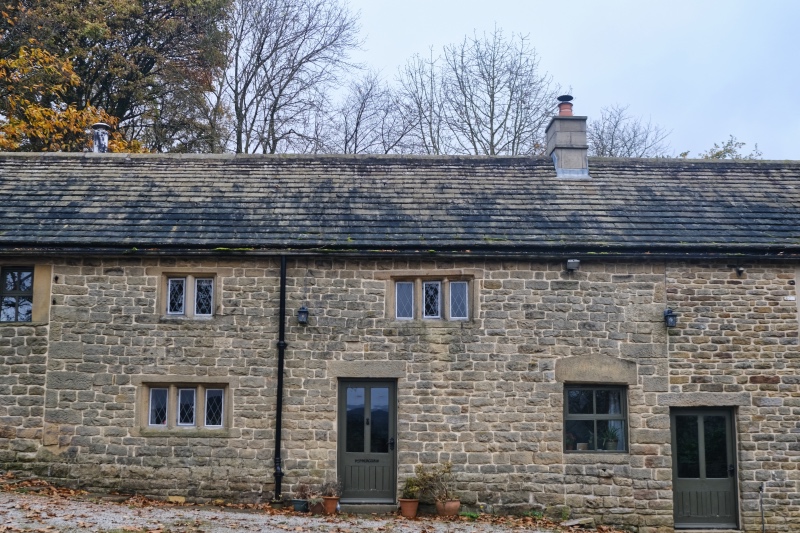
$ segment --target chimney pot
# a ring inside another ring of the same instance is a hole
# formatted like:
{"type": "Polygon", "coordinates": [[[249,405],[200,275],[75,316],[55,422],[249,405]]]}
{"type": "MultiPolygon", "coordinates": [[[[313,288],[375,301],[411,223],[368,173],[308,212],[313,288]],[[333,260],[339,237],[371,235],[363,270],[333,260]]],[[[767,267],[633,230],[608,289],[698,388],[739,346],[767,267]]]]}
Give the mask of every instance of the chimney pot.
{"type": "Polygon", "coordinates": [[[98,153],[106,153],[108,150],[108,139],[111,128],[107,123],[99,122],[92,125],[93,135],[93,152],[98,153]]]}

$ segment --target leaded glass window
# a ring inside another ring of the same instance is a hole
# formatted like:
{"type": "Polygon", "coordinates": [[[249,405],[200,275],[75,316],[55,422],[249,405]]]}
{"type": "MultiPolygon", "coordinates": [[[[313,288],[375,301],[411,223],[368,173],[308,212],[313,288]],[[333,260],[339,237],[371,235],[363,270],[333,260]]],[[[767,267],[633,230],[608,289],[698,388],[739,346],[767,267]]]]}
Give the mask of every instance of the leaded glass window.
{"type": "Polygon", "coordinates": [[[177,408],[178,414],[178,425],[195,425],[195,413],[196,391],[195,389],[178,389],[178,404],[177,408]]]}
{"type": "Polygon", "coordinates": [[[195,315],[200,316],[208,316],[212,315],[213,307],[213,279],[209,278],[203,278],[195,280],[195,315]]]}
{"type": "Polygon", "coordinates": [[[441,282],[436,281],[432,282],[423,282],[423,305],[424,309],[423,314],[424,318],[441,318],[441,282]]]}
{"type": "Polygon", "coordinates": [[[461,281],[455,281],[449,283],[450,293],[450,318],[454,320],[464,320],[468,318],[468,287],[467,282],[461,281]]]}
{"type": "Polygon", "coordinates": [[[154,388],[150,390],[149,419],[149,425],[161,425],[163,426],[167,424],[167,409],[168,389],[164,388],[154,388]]]}
{"type": "Polygon", "coordinates": [[[32,320],[33,282],[33,268],[12,267],[14,268],[3,268],[0,275],[0,322],[28,322],[32,320]]]}
{"type": "Polygon", "coordinates": [[[224,394],[222,389],[206,389],[205,416],[205,426],[223,426],[223,398],[224,394]]]}
{"type": "Polygon", "coordinates": [[[185,298],[186,278],[170,278],[168,282],[167,309],[167,314],[185,314],[185,298]]]}
{"type": "Polygon", "coordinates": [[[414,282],[398,282],[396,285],[396,318],[401,319],[413,319],[414,313],[414,282]]]}

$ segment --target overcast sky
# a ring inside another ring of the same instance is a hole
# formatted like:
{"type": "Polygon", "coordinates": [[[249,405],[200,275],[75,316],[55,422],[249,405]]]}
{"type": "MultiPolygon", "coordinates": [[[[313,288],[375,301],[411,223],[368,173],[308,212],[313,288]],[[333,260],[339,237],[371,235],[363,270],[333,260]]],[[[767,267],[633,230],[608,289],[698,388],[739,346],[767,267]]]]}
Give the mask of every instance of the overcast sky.
{"type": "Polygon", "coordinates": [[[512,33],[528,35],[541,60],[539,68],[551,74],[554,81],[573,93],[575,115],[599,116],[600,108],[612,104],[629,105],[629,113],[649,119],[673,132],[668,139],[674,153],[691,150],[690,158],[733,135],[747,143],[747,152],[756,142],[765,159],[800,159],[800,0],[671,0],[667,1],[585,0],[560,1],[522,0],[348,0],[352,10],[359,11],[365,50],[354,58],[381,71],[385,78],[393,80],[399,67],[415,53],[427,55],[431,45],[438,54],[443,45],[462,41],[466,34],[489,32],[497,25],[509,38],[512,33]]]}

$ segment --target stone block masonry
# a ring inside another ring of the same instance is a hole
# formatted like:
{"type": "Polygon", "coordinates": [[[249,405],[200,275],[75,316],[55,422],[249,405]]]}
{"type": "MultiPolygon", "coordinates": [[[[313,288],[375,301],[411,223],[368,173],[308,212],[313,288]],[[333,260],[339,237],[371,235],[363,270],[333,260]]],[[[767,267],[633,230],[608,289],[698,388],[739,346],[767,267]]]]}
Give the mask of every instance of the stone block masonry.
{"type": "MultiPolygon", "coordinates": [[[[397,380],[398,482],[412,474],[417,463],[454,462],[458,493],[467,505],[489,504],[500,510],[561,509],[646,533],[673,532],[671,408],[724,405],[735,408],[739,477],[737,486],[743,529],[756,531],[758,485],[766,482],[766,515],[773,531],[800,530],[797,465],[798,327],[794,267],[783,264],[748,265],[742,277],[724,263],[583,261],[579,271],[567,272],[560,262],[384,259],[289,258],[283,442],[286,493],[299,482],[317,484],[337,475],[337,391],[341,378],[381,378],[397,380]],[[565,453],[564,385],[585,383],[622,386],[627,394],[627,452],[565,453]],[[447,278],[469,281],[469,320],[396,320],[393,305],[395,280],[439,280],[447,278]],[[679,326],[668,331],[662,319],[666,306],[679,314],[679,326]],[[309,325],[298,326],[294,314],[301,305],[309,307],[309,325]]],[[[277,258],[125,258],[47,259],[53,274],[49,320],[41,324],[0,324],[0,459],[5,468],[27,468],[73,485],[196,499],[265,500],[272,496],[279,264],[277,258]],[[149,425],[149,389],[224,389],[225,423],[220,427],[149,425]],[[166,279],[181,276],[214,278],[214,316],[189,318],[168,315],[165,306],[166,279]]]]}

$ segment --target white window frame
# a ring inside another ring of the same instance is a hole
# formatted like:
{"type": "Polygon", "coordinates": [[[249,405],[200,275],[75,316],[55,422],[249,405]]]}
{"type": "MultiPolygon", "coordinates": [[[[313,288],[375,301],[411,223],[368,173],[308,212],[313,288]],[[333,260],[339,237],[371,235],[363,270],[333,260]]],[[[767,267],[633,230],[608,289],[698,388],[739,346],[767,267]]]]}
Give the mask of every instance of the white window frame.
{"type": "Polygon", "coordinates": [[[197,414],[197,397],[198,397],[196,388],[183,387],[178,389],[177,406],[175,416],[176,425],[185,427],[188,426],[196,426],[197,414]],[[181,422],[181,398],[184,392],[191,392],[193,397],[192,422],[181,422]]]}
{"type": "Polygon", "coordinates": [[[415,295],[415,285],[414,281],[409,281],[397,281],[395,284],[395,318],[398,320],[413,320],[415,315],[416,300],[415,295]],[[400,286],[411,285],[411,316],[400,316],[399,311],[399,296],[400,286]]]}
{"type": "Polygon", "coordinates": [[[443,303],[443,285],[441,281],[424,281],[422,284],[422,313],[423,319],[441,319],[443,315],[442,311],[443,303]],[[435,315],[430,315],[426,313],[427,303],[427,287],[436,287],[437,291],[437,309],[435,315]]]}
{"type": "Polygon", "coordinates": [[[470,293],[469,288],[469,282],[460,280],[454,280],[448,282],[449,302],[448,311],[450,320],[459,321],[469,320],[470,313],[469,296],[470,293]],[[456,316],[452,314],[453,306],[453,285],[463,286],[465,293],[464,298],[465,314],[462,316],[456,316]]]}
{"type": "Polygon", "coordinates": [[[208,317],[213,316],[214,306],[214,297],[215,287],[214,278],[210,277],[198,277],[194,279],[194,316],[208,317]],[[197,288],[199,281],[211,281],[211,309],[209,313],[201,313],[197,311],[198,303],[198,298],[199,292],[197,288]]]}
{"type": "Polygon", "coordinates": [[[167,280],[166,305],[166,312],[168,315],[179,316],[183,316],[186,314],[187,286],[188,285],[186,277],[169,277],[167,280]],[[182,309],[179,311],[172,311],[170,308],[173,282],[181,282],[183,285],[183,292],[181,305],[182,309]]]}
{"type": "Polygon", "coordinates": [[[165,387],[151,387],[149,391],[147,407],[148,419],[148,425],[154,427],[167,427],[169,419],[169,389],[165,387]],[[152,418],[153,393],[157,391],[166,391],[165,412],[164,422],[160,424],[155,423],[152,418]]]}
{"type": "Polygon", "coordinates": [[[205,388],[205,394],[203,410],[204,414],[204,427],[215,428],[224,427],[225,421],[225,390],[220,388],[205,388]],[[221,405],[220,424],[216,425],[208,423],[208,398],[210,392],[219,392],[221,397],[221,405]]]}
{"type": "Polygon", "coordinates": [[[175,318],[189,318],[208,319],[214,317],[218,311],[218,301],[216,275],[212,273],[185,274],[178,272],[169,274],[164,273],[162,279],[162,296],[159,303],[164,317],[175,318]],[[207,314],[197,312],[198,294],[197,286],[200,281],[211,281],[211,312],[207,314]],[[183,297],[183,310],[179,312],[170,310],[170,296],[172,284],[176,282],[182,282],[184,286],[183,297]]]}

